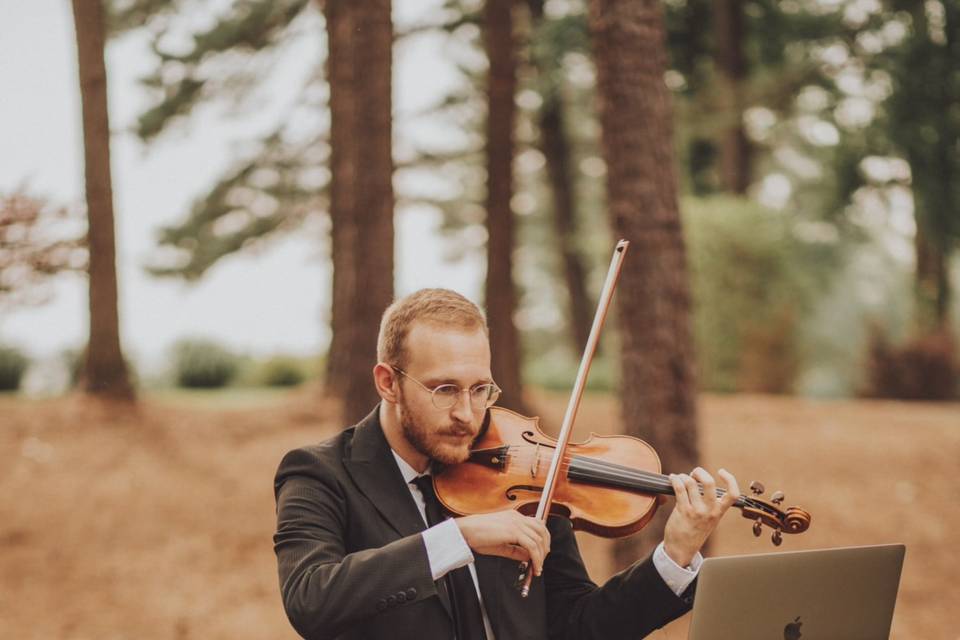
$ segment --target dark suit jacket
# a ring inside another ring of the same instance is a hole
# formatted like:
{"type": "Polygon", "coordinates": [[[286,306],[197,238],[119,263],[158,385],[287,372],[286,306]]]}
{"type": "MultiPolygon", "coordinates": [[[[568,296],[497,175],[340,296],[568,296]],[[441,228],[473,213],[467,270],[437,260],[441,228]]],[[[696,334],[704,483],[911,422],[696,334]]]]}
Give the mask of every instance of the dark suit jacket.
{"type": "MultiPolygon", "coordinates": [[[[289,452],[281,462],[275,480],[278,525],[274,539],[284,608],[295,630],[307,640],[342,639],[452,640],[454,632],[449,610],[434,584],[420,532],[426,527],[387,444],[376,409],[359,424],[322,443],[289,452]]],[[[542,577],[535,579],[529,597],[523,600],[515,587],[519,564],[506,558],[474,554],[482,598],[497,640],[589,639],[640,638],[690,609],[693,584],[681,599],[666,586],[649,557],[597,587],[587,576],[569,521],[552,516],[547,523],[553,539],[542,577]]]]}

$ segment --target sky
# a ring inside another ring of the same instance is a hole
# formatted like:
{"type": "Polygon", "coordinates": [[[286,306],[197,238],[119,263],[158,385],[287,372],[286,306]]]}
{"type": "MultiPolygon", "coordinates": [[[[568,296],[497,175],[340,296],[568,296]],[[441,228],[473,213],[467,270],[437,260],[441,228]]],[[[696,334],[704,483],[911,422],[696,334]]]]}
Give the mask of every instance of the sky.
{"type": "MultiPolygon", "coordinates": [[[[294,43],[263,93],[263,104],[240,121],[227,118],[223,109],[209,106],[147,147],[127,130],[149,102],[136,80],[151,68],[152,57],[143,34],[131,34],[109,44],[107,54],[113,177],[118,253],[119,303],[122,343],[141,371],[159,369],[170,344],[182,336],[212,337],[238,351],[256,356],[280,352],[306,354],[322,352],[327,346],[331,274],[322,230],[308,229],[272,243],[256,253],[246,253],[220,261],[197,284],[151,277],[143,269],[154,248],[157,228],[183,220],[191,201],[207,189],[238,153],[239,142],[271,128],[304,77],[322,60],[321,38],[300,38],[294,43]]],[[[77,204],[83,199],[82,130],[72,14],[67,0],[0,0],[0,192],[8,193],[20,186],[57,204],[77,204]]],[[[473,258],[450,264],[442,258],[448,251],[436,233],[439,217],[433,210],[415,209],[397,210],[396,289],[398,296],[425,286],[449,286],[476,300],[481,290],[482,266],[473,258]]],[[[55,285],[51,302],[39,307],[0,312],[0,343],[16,345],[37,359],[51,359],[65,349],[83,345],[88,327],[85,277],[65,275],[55,285]]],[[[428,34],[397,45],[394,67],[394,111],[406,139],[439,135],[422,123],[405,125],[406,116],[433,103],[455,77],[441,40],[428,34]]],[[[422,20],[441,3],[437,0],[399,0],[394,8],[396,28],[422,20]]],[[[306,27],[322,28],[321,20],[306,21],[306,27]]]]}

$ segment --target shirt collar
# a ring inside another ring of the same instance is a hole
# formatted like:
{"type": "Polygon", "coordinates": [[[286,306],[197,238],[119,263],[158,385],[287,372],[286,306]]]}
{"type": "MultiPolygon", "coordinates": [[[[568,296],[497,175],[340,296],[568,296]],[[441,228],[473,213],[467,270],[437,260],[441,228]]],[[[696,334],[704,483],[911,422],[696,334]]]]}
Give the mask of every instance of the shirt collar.
{"type": "Polygon", "coordinates": [[[408,484],[421,475],[428,475],[430,472],[429,466],[424,474],[419,473],[411,466],[395,451],[391,448],[391,452],[402,475],[404,480],[408,484]]]}

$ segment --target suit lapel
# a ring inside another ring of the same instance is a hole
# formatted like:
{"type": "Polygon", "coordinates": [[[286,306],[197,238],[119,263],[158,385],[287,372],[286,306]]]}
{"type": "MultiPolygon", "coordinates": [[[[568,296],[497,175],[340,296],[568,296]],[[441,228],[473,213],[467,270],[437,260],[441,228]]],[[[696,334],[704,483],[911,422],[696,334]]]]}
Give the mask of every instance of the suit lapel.
{"type": "Polygon", "coordinates": [[[378,416],[379,406],[356,426],[350,456],[344,462],[348,472],[362,493],[366,496],[381,515],[402,538],[425,530],[426,526],[397,466],[383,432],[378,416]]]}
{"type": "MultiPolygon", "coordinates": [[[[345,467],[358,488],[370,501],[374,507],[401,538],[422,532],[426,526],[393,456],[380,424],[378,407],[356,426],[349,457],[344,460],[345,467]]],[[[449,598],[443,589],[438,589],[439,599],[452,620],[452,608],[449,598]]]]}

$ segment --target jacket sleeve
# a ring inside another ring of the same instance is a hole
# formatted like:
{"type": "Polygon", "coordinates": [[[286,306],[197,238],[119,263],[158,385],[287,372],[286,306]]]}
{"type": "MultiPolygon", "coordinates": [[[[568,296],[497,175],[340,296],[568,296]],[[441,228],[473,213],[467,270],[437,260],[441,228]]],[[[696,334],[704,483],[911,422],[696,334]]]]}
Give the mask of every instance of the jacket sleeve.
{"type": "Polygon", "coordinates": [[[308,640],[322,640],[336,637],[352,626],[371,619],[392,609],[425,599],[436,593],[422,536],[418,534],[399,539],[379,548],[346,553],[347,513],[345,496],[333,472],[307,450],[301,449],[287,453],[278,470],[275,485],[277,508],[277,530],[274,537],[283,605],[291,624],[299,634],[308,640]]]}
{"type": "Polygon", "coordinates": [[[585,569],[569,519],[551,517],[548,523],[553,540],[551,552],[546,559],[543,575],[545,580],[548,632],[551,640],[637,639],[642,638],[688,611],[691,607],[695,582],[679,597],[664,582],[650,556],[612,577],[600,588],[591,581],[585,569]]]}

